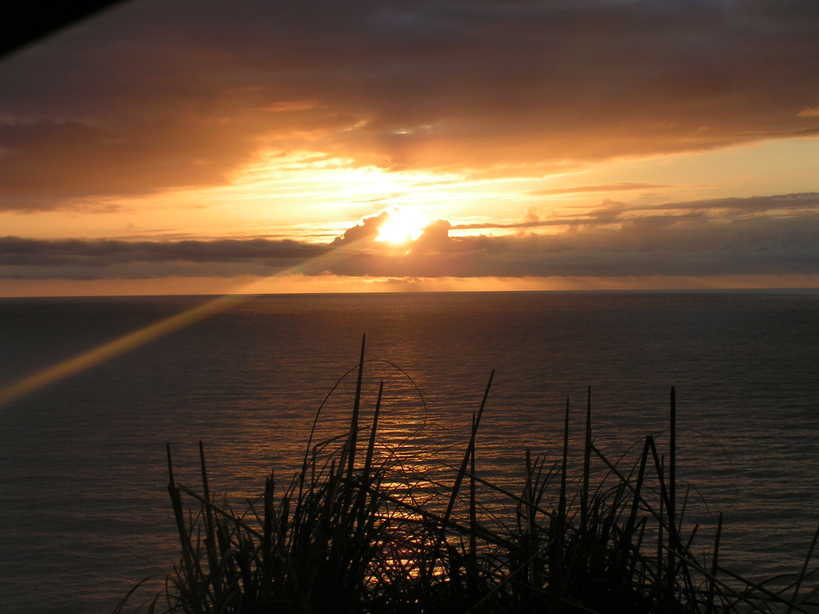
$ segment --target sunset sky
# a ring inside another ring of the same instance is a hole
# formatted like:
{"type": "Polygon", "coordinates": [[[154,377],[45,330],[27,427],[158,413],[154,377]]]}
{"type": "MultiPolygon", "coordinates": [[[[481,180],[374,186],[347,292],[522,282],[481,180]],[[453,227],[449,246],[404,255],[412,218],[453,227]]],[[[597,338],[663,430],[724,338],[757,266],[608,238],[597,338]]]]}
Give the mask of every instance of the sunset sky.
{"type": "Polygon", "coordinates": [[[400,290],[819,287],[819,3],[809,0],[289,1],[131,0],[0,59],[0,296],[400,290]]]}

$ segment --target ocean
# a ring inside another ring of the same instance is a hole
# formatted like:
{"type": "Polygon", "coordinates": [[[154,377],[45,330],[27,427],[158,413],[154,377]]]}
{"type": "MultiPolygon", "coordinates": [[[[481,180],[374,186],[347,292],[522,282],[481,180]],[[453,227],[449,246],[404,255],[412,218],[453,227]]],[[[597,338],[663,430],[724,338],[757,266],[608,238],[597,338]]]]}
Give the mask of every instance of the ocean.
{"type": "MultiPolygon", "coordinates": [[[[819,293],[804,291],[717,291],[707,292],[531,293],[447,293],[259,296],[0,407],[0,601],[3,611],[36,614],[110,612],[133,585],[150,576],[148,587],[157,586],[179,557],[167,485],[166,445],[170,445],[177,479],[199,489],[198,441],[204,442],[212,488],[240,507],[259,493],[272,469],[283,488],[300,463],[317,410],[322,407],[314,442],[338,433],[349,417],[362,337],[366,335],[363,406],[370,416],[380,380],[386,382],[380,445],[418,467],[453,465],[462,454],[492,370],[494,375],[478,440],[477,473],[516,491],[522,490],[525,449],[550,463],[561,455],[563,414],[568,400],[571,414],[572,472],[579,466],[585,407],[590,389],[594,442],[610,459],[633,458],[647,434],[654,434],[662,451],[668,450],[669,395],[674,385],[677,399],[678,490],[689,493],[689,523],[700,523],[702,536],[712,535],[718,512],[725,516],[720,554],[724,565],[757,579],[800,569],[819,519],[819,293]]],[[[78,354],[207,301],[207,297],[0,299],[0,388],[78,354]]]]}

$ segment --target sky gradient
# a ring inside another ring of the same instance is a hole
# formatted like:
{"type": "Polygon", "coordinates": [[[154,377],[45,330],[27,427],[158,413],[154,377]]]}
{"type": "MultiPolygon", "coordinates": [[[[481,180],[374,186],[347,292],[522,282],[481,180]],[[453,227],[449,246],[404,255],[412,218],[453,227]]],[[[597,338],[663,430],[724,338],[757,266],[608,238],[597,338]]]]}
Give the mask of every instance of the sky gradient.
{"type": "Polygon", "coordinates": [[[255,2],[130,0],[0,60],[0,296],[31,295],[403,290],[819,287],[819,4],[810,0],[672,0],[304,2],[255,2]],[[399,226],[420,226],[404,244],[378,240],[383,224],[404,210],[399,226]]]}

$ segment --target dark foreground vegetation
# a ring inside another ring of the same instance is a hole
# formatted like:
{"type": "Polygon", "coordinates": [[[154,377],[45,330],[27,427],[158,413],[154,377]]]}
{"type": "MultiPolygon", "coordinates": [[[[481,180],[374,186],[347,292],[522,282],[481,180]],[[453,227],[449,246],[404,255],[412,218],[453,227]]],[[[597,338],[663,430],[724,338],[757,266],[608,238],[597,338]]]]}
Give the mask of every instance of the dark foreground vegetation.
{"type": "Polygon", "coordinates": [[[695,545],[697,526],[683,533],[686,498],[678,500],[676,482],[676,424],[674,389],[671,393],[668,447],[663,453],[652,435],[646,438],[636,462],[625,468],[606,459],[592,441],[590,402],[587,406],[582,477],[578,480],[567,479],[569,403],[561,458],[549,468],[525,451],[520,491],[511,493],[477,477],[475,470],[475,442],[492,380],[491,376],[460,464],[445,481],[411,476],[394,458],[374,454],[383,383],[370,425],[359,425],[363,347],[350,429],[335,441],[308,442],[301,470],[277,498],[272,474],[261,497],[240,514],[210,494],[204,454],[200,443],[202,485],[199,491],[176,482],[168,449],[169,491],[181,543],[181,559],[160,593],[145,603],[135,603],[136,586],[115,611],[207,613],[457,613],[691,612],[819,612],[817,569],[810,565],[815,536],[801,570],[775,583],[754,583],[720,565],[721,514],[712,543],[695,545]],[[476,502],[481,489],[513,501],[517,513],[500,529],[488,526],[476,502]]]}

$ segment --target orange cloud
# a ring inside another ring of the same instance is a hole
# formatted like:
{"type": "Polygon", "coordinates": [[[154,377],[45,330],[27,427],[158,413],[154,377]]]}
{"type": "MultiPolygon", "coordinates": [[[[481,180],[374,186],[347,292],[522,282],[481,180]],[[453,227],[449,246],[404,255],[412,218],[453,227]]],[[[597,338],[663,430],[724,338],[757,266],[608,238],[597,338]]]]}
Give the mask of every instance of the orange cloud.
{"type": "Polygon", "coordinates": [[[601,192],[610,192],[666,189],[673,186],[641,183],[634,183],[622,182],[609,184],[582,186],[575,186],[563,188],[548,189],[536,190],[531,192],[532,195],[558,195],[601,192]]]}
{"type": "MultiPolygon", "coordinates": [[[[220,0],[202,0],[194,13],[176,4],[148,0],[121,5],[50,40],[47,46],[22,51],[0,62],[0,152],[0,209],[30,210],[58,207],[90,195],[134,195],[184,187],[224,184],[266,150],[311,150],[389,168],[489,170],[503,168],[506,175],[565,163],[706,149],[767,139],[819,135],[815,105],[819,91],[813,68],[818,60],[815,4],[639,2],[411,3],[393,1],[315,6],[274,1],[237,8],[220,0]]],[[[616,183],[587,189],[657,189],[662,186],[616,183]]]]}
{"type": "Polygon", "coordinates": [[[809,118],[814,118],[819,117],[819,106],[811,108],[806,108],[797,114],[798,117],[809,118]]]}

